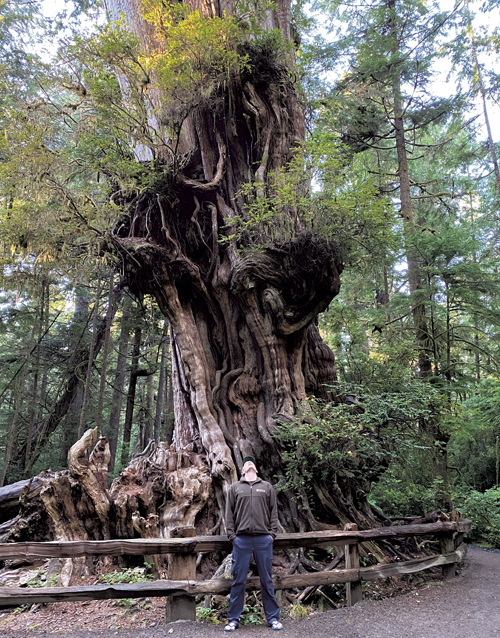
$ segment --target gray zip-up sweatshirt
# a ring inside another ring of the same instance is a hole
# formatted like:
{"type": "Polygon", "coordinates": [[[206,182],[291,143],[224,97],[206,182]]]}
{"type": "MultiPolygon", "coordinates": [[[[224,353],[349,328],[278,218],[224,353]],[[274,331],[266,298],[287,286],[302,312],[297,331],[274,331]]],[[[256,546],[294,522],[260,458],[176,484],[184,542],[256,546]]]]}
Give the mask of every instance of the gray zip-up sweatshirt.
{"type": "Polygon", "coordinates": [[[278,528],[278,514],[276,492],[271,484],[259,478],[251,485],[244,478],[230,486],[226,508],[226,529],[228,538],[231,542],[236,535],[247,534],[252,535],[269,534],[275,539],[278,528]]]}

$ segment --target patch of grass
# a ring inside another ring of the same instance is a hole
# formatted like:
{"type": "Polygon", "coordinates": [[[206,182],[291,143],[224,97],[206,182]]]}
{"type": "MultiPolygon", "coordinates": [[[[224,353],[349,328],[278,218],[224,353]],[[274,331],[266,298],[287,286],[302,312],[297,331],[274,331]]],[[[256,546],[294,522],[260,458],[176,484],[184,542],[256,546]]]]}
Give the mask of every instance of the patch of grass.
{"type": "Polygon", "coordinates": [[[136,567],[134,568],[128,568],[111,572],[106,574],[100,574],[98,578],[99,581],[106,584],[122,584],[153,580],[153,576],[147,573],[147,567],[136,567]]]}

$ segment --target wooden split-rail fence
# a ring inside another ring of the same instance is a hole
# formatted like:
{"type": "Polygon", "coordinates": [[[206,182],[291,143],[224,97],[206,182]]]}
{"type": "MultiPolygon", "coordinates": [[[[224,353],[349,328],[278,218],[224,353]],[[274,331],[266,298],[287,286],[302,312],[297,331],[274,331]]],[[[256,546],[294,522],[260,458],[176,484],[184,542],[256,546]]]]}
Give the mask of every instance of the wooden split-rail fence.
{"type": "MultiPolygon", "coordinates": [[[[30,588],[16,588],[0,587],[0,608],[36,603],[167,596],[167,622],[181,619],[195,620],[195,597],[202,595],[228,594],[232,581],[227,578],[196,580],[196,558],[199,552],[231,552],[232,546],[226,536],[195,536],[195,527],[182,527],[171,530],[171,539],[125,539],[94,541],[68,541],[0,543],[0,560],[17,559],[66,558],[102,556],[170,554],[168,580],[145,581],[128,584],[104,584],[88,586],[30,588]]],[[[276,590],[311,587],[347,582],[347,605],[351,606],[362,599],[362,582],[421,571],[436,566],[442,566],[444,580],[455,575],[455,565],[461,562],[467,550],[462,537],[473,527],[468,519],[456,521],[383,527],[369,530],[358,530],[355,524],[347,524],[344,530],[319,531],[278,535],[274,543],[274,550],[298,548],[344,546],[345,569],[327,568],[323,571],[305,574],[275,575],[273,581],[276,590]],[[359,543],[428,535],[435,535],[440,540],[440,553],[411,560],[360,568],[359,543]]],[[[247,591],[259,589],[259,578],[248,578],[247,591]]]]}

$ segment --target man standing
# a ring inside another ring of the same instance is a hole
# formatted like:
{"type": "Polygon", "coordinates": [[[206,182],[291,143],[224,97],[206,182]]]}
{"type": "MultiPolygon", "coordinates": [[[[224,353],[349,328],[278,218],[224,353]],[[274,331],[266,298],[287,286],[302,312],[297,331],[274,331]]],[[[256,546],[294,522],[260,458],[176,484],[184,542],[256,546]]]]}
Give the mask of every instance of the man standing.
{"type": "Polygon", "coordinates": [[[242,478],[231,486],[228,495],[226,511],[226,526],[228,539],[233,543],[232,560],[232,568],[233,580],[228,611],[228,624],[224,627],[224,631],[234,631],[238,628],[240,616],[243,610],[247,575],[252,554],[256,563],[260,579],[262,598],[267,623],[274,631],[284,628],[279,619],[279,606],[275,597],[272,576],[273,541],[277,534],[278,522],[278,515],[276,494],[272,485],[258,477],[254,457],[248,456],[243,459],[242,478]]]}

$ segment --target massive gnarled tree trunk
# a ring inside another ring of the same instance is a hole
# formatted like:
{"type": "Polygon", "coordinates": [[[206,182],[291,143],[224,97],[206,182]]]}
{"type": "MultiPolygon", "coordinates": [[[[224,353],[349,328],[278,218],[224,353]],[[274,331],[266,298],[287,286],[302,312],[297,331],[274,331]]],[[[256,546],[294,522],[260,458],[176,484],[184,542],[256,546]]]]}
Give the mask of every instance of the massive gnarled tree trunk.
{"type": "MultiPolygon", "coordinates": [[[[276,419],[292,419],[308,392],[329,399],[327,385],[336,382],[334,356],[319,336],[317,317],[339,291],[342,265],[334,244],[307,233],[295,209],[286,211],[287,232],[281,241],[267,242],[261,250],[246,253],[244,240],[220,241],[234,232],[236,218],[245,218],[243,185],[256,183],[258,193],[265,193],[271,175],[288,164],[305,138],[304,118],[290,74],[290,58],[283,54],[281,61],[263,56],[256,60],[251,57],[244,71],[233,73],[219,93],[217,109],[203,102],[192,108],[182,126],[176,160],[159,148],[135,147],[136,156],[145,166],[163,164],[172,168],[161,185],[128,199],[118,197],[126,214],[116,229],[114,240],[124,258],[125,270],[132,289],[153,295],[171,324],[175,415],[174,450],[205,460],[212,484],[211,493],[217,495],[214,511],[224,503],[224,492],[236,477],[244,455],[254,455],[264,478],[272,480],[282,470],[279,446],[273,435],[276,419]]],[[[107,0],[115,19],[123,12],[148,52],[162,47],[153,28],[141,18],[140,0],[107,0]]],[[[284,39],[290,41],[290,1],[278,0],[277,8],[263,19],[267,27],[280,29],[284,39]]],[[[190,5],[209,18],[232,13],[232,1],[208,2],[193,0],[190,5]]],[[[287,529],[316,524],[310,510],[302,524],[290,499],[282,511],[282,522],[287,529]]],[[[330,523],[341,521],[342,499],[330,502],[330,523]]],[[[157,107],[163,99],[160,83],[150,89],[157,107]]],[[[178,486],[175,497],[180,502],[191,497],[178,486]]],[[[160,108],[150,120],[161,128],[160,108]]]]}

